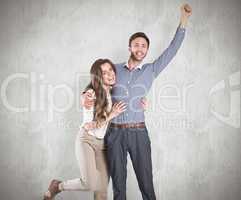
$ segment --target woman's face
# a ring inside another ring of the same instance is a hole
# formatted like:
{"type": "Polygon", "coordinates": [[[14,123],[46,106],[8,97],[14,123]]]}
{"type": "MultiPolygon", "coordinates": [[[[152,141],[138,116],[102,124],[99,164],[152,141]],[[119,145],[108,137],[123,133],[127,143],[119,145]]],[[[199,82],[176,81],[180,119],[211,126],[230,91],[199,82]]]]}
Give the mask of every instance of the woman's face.
{"type": "Polygon", "coordinates": [[[116,78],[115,73],[112,67],[109,63],[105,63],[101,65],[102,74],[103,84],[107,86],[111,86],[115,84],[116,78]]]}

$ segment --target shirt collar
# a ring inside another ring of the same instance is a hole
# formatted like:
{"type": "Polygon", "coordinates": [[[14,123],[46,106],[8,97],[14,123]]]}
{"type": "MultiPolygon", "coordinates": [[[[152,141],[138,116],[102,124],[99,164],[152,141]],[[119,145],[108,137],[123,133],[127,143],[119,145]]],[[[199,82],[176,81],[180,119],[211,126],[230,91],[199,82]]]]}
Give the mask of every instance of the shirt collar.
{"type": "MultiPolygon", "coordinates": [[[[137,68],[141,70],[144,63],[143,60],[140,64],[135,67],[136,70],[137,68]]],[[[123,66],[126,67],[128,67],[128,59],[124,64],[123,66]]]]}

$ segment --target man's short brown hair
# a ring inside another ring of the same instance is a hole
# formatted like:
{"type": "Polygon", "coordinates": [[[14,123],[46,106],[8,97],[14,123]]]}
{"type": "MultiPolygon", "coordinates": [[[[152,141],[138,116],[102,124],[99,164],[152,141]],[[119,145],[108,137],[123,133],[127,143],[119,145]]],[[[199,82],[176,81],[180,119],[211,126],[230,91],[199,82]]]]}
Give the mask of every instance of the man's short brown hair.
{"type": "Polygon", "coordinates": [[[144,38],[147,42],[149,48],[150,41],[148,37],[147,37],[145,33],[141,32],[137,32],[132,35],[131,36],[129,39],[129,48],[131,46],[131,42],[135,39],[139,37],[140,37],[144,38]]]}

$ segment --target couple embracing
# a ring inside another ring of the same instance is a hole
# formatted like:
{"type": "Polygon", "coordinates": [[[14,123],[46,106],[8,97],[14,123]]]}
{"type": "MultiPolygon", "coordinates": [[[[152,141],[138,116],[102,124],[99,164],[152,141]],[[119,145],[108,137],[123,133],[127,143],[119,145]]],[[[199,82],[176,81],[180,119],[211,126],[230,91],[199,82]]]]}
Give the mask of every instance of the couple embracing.
{"type": "Polygon", "coordinates": [[[156,200],[153,183],[151,151],[151,144],[145,122],[144,111],[147,103],[144,97],[150,89],[153,82],[158,76],[162,70],[166,67],[176,54],[182,43],[185,35],[185,28],[189,17],[192,13],[192,9],[188,4],[184,4],[181,8],[181,14],[180,21],[173,39],[169,45],[161,55],[153,63],[143,63],[143,59],[146,57],[150,43],[149,39],[144,32],[140,32],[134,33],[129,39],[129,46],[130,56],[127,61],[119,64],[114,64],[108,59],[99,59],[94,62],[90,70],[91,80],[82,95],[83,113],[83,121],[79,131],[76,137],[75,148],[76,156],[80,170],[80,177],[64,181],[52,180],[47,191],[44,195],[45,200],[53,199],[55,195],[63,191],[90,191],[94,192],[94,200],[107,200],[107,190],[110,175],[112,179],[113,193],[114,200],[126,200],[127,159],[127,153],[129,153],[136,176],[143,200],[156,200]]]}

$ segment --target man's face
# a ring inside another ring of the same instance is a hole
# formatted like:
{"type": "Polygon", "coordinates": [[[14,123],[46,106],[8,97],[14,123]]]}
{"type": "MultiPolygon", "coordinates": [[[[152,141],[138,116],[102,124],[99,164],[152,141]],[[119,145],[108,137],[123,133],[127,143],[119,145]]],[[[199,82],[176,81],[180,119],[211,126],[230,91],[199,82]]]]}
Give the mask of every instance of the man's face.
{"type": "Polygon", "coordinates": [[[148,44],[146,40],[142,37],[138,37],[133,40],[132,40],[130,45],[129,50],[131,53],[131,58],[136,61],[142,61],[145,57],[147,55],[148,49],[148,44]]]}

